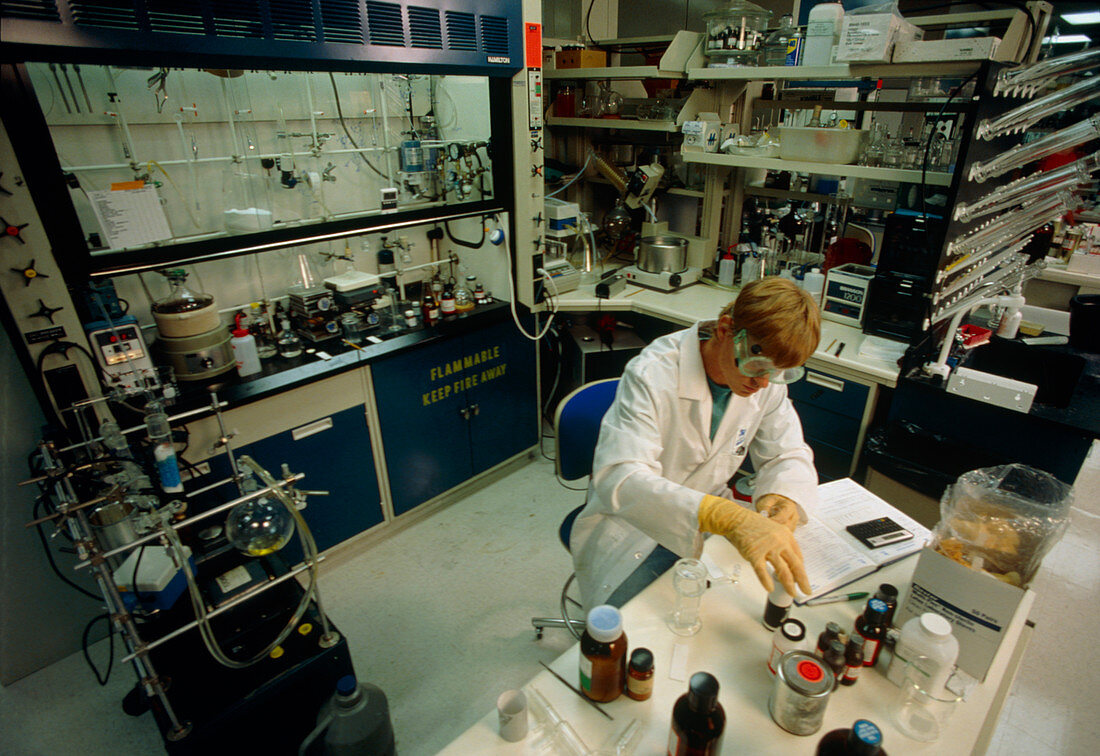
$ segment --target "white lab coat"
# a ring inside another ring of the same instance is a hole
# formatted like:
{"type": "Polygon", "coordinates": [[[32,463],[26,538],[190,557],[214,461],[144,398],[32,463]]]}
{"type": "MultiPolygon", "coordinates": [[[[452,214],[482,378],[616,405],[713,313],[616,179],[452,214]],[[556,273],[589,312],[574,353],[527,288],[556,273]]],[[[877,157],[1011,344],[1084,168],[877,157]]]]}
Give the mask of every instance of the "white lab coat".
{"type": "Polygon", "coordinates": [[[806,510],[817,505],[817,478],[811,451],[804,441],[800,421],[788,398],[785,385],[771,384],[749,397],[732,396],[713,441],[709,438],[713,400],[706,379],[697,325],[657,339],[627,364],[612,405],[602,421],[586,503],[571,532],[571,549],[583,603],[588,608],[605,602],[612,592],[659,544],[681,556],[699,557],[704,542],[698,527],[698,509],[705,493],[731,498],[727,483],[749,453],[756,471],[756,494],[778,493],[798,502],[804,522],[806,510]]]}

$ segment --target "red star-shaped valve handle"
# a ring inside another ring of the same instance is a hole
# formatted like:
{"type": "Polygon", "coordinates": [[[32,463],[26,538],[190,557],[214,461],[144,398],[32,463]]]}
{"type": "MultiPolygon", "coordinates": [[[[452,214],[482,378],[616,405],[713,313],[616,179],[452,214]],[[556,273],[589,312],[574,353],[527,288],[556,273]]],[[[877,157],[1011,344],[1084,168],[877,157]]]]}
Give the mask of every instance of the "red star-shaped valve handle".
{"type": "Polygon", "coordinates": [[[15,239],[21,244],[25,244],[25,242],[21,237],[21,230],[27,227],[30,224],[24,223],[19,225],[11,224],[0,215],[0,223],[2,223],[4,228],[4,234],[15,239]]]}

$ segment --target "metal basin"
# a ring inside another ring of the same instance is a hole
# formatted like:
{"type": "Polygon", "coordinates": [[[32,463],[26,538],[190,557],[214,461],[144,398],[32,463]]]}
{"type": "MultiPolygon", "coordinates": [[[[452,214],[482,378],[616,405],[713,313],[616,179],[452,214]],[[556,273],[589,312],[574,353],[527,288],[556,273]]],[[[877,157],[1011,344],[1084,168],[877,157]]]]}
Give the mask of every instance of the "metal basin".
{"type": "Polygon", "coordinates": [[[681,237],[667,236],[652,236],[643,238],[638,242],[637,265],[643,271],[651,273],[667,272],[672,273],[681,273],[686,269],[687,247],[687,240],[681,237]]]}

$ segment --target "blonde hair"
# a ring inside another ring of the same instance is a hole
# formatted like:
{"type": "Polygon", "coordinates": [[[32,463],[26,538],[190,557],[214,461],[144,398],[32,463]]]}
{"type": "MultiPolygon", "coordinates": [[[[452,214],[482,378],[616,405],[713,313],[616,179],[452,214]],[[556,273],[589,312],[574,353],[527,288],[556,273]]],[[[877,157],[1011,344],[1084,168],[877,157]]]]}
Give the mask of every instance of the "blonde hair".
{"type": "Polygon", "coordinates": [[[728,315],[732,318],[734,333],[745,328],[750,339],[760,346],[762,353],[781,367],[792,367],[804,364],[815,351],[820,340],[821,316],[817,304],[809,294],[796,286],[792,280],[778,277],[768,277],[750,283],[742,288],[737,298],[722,310],[721,315],[728,315]]]}

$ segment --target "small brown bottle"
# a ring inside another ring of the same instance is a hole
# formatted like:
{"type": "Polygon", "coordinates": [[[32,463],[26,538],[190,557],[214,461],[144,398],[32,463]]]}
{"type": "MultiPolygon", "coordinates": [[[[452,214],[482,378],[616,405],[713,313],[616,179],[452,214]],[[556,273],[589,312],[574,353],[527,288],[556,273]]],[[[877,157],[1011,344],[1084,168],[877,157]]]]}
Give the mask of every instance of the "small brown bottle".
{"type": "Polygon", "coordinates": [[[652,652],[647,648],[639,647],[630,654],[626,684],[626,693],[630,698],[640,701],[648,700],[652,694],[654,682],[654,661],[652,652]]]}
{"type": "Polygon", "coordinates": [[[840,684],[847,686],[854,685],[858,680],[859,674],[863,666],[863,641],[859,638],[850,638],[845,649],[845,666],[843,674],[840,679],[840,684]]]}
{"type": "Polygon", "coordinates": [[[429,326],[434,324],[439,320],[440,316],[439,307],[431,291],[429,289],[425,294],[421,306],[422,321],[425,326],[429,326]]]}
{"type": "Polygon", "coordinates": [[[887,604],[882,600],[872,597],[867,603],[864,614],[856,621],[855,634],[863,639],[864,666],[875,666],[886,630],[885,618],[888,610],[887,604]]]}
{"type": "Polygon", "coordinates": [[[622,629],[622,619],[619,610],[609,605],[600,605],[590,610],[587,617],[586,628],[580,640],[580,688],[587,697],[598,702],[611,702],[623,692],[627,677],[627,638],[622,629]]]}
{"type": "Polygon", "coordinates": [[[711,756],[719,753],[725,722],[724,709],[718,701],[719,683],[713,676],[705,672],[697,672],[690,678],[688,691],[677,700],[673,709],[671,731],[668,746],[668,756],[711,756]]]}
{"type": "Polygon", "coordinates": [[[834,674],[834,691],[838,685],[844,672],[846,663],[845,646],[841,641],[834,639],[829,642],[828,648],[826,648],[823,658],[834,674]]]}

